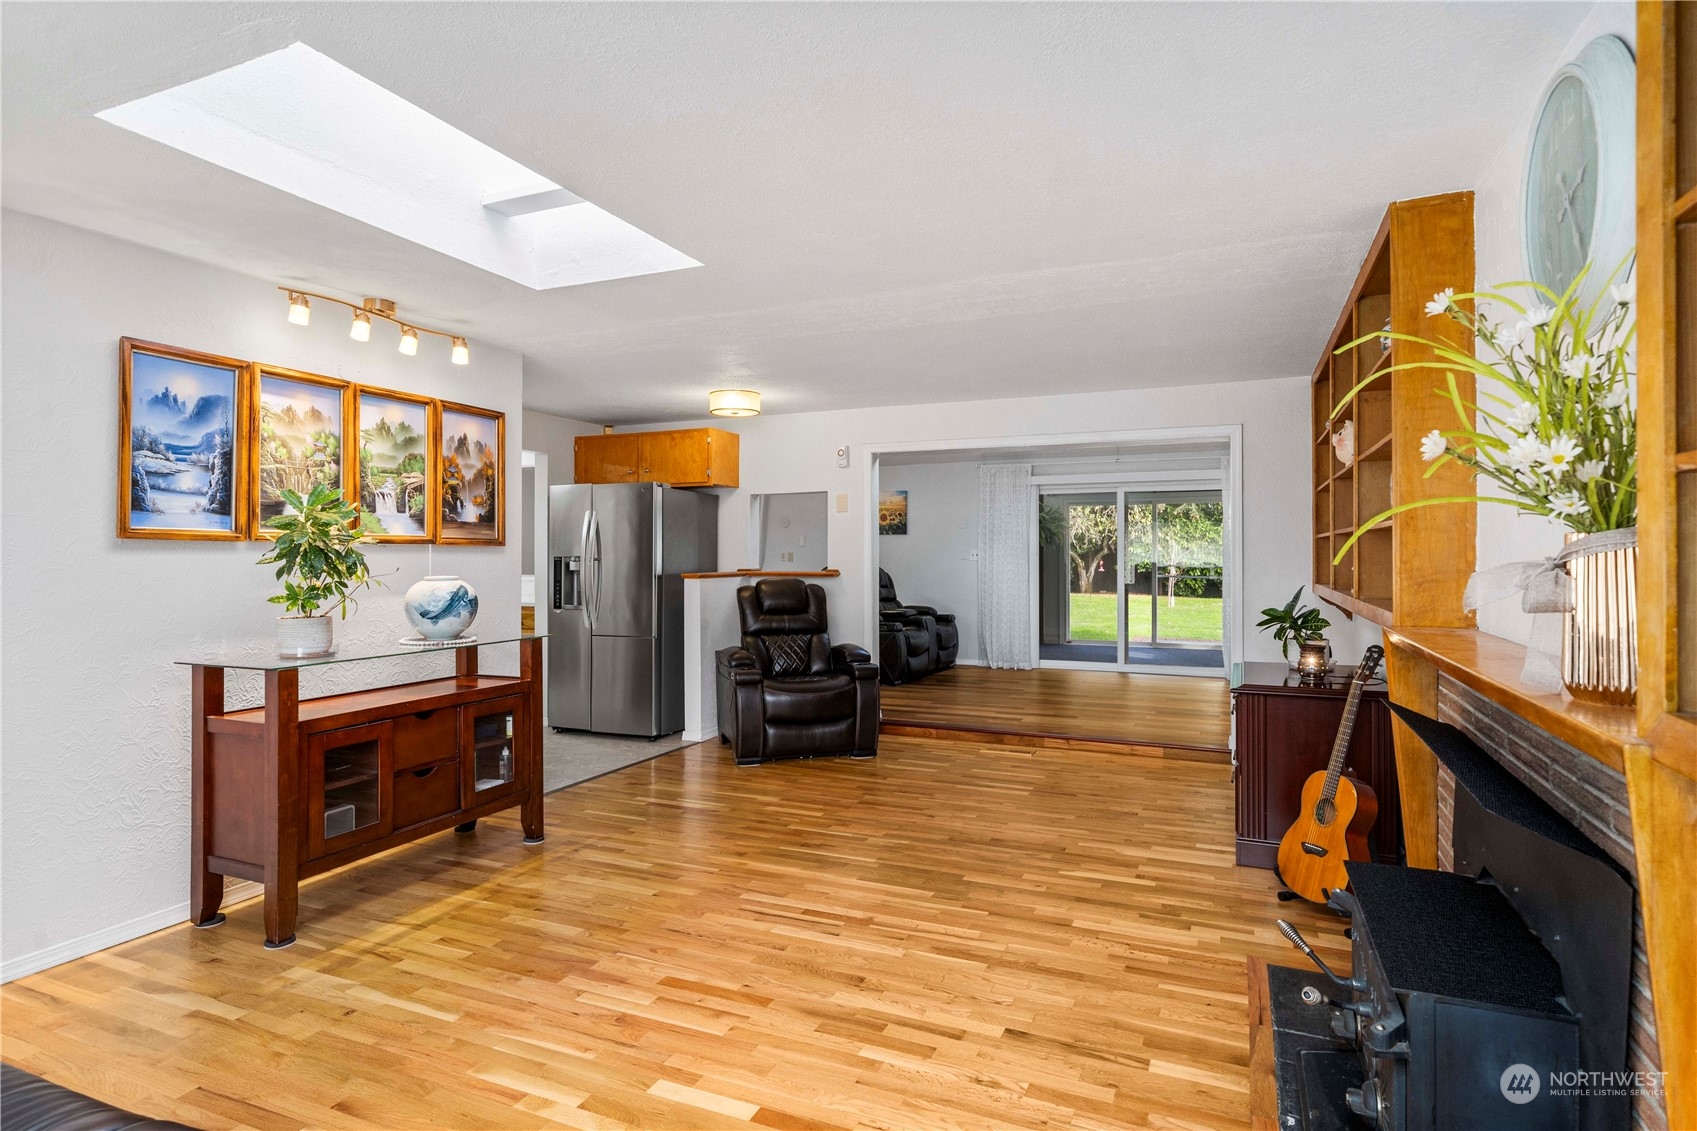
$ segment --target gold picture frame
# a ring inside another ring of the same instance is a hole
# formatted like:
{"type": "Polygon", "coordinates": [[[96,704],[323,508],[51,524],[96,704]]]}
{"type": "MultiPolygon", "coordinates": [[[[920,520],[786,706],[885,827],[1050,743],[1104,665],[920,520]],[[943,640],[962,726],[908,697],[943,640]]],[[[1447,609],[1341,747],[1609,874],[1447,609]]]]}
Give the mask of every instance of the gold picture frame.
{"type": "Polygon", "coordinates": [[[502,546],[505,541],[506,495],[504,413],[443,400],[439,404],[437,453],[437,540],[440,544],[502,546]]]}
{"type": "Polygon", "coordinates": [[[428,543],[436,539],[439,504],[439,466],[440,404],[433,398],[360,384],[353,385],[353,457],[347,460],[350,476],[349,497],[360,504],[364,531],[373,542],[428,543]]]}
{"type": "Polygon", "coordinates": [[[356,411],[354,384],[350,381],[263,363],[250,365],[249,414],[252,446],[249,461],[249,530],[253,538],[270,540],[276,535],[265,526],[269,509],[284,513],[274,493],[284,487],[306,495],[318,481],[333,484],[349,499],[358,498],[352,484],[358,449],[349,447],[350,425],[356,411]],[[320,434],[333,430],[335,446],[332,451],[320,434]],[[333,429],[312,428],[321,418],[334,424],[333,429]],[[326,464],[334,464],[333,479],[325,474],[326,464]],[[285,397],[291,388],[300,390],[293,397],[285,397]],[[280,406],[273,408],[273,393],[280,406]]]}
{"type": "Polygon", "coordinates": [[[115,530],[118,538],[233,541],[247,541],[249,516],[248,361],[126,337],[120,339],[120,396],[115,530]]]}

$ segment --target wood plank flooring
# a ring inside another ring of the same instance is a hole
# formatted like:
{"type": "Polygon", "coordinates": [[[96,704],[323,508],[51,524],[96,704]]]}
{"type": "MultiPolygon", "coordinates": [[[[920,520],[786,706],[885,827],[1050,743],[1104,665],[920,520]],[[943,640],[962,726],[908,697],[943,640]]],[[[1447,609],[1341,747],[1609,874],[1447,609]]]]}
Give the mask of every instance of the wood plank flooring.
{"type": "Polygon", "coordinates": [[[731,1128],[1244,1127],[1249,1111],[1246,955],[1300,963],[1272,926],[1279,914],[1295,920],[1332,963],[1348,966],[1340,920],[1302,905],[1277,904],[1272,873],[1233,866],[1230,784],[1220,766],[1105,754],[887,738],[876,761],[822,760],[737,769],[718,743],[692,747],[548,797],[546,844],[525,848],[512,818],[485,820],[474,835],[443,834],[305,884],[298,943],[282,951],[263,951],[259,904],[239,905],[219,929],[174,928],[0,987],[0,1051],[8,1061],[109,1101],[202,1127],[313,1128],[731,1128]]]}
{"type": "Polygon", "coordinates": [[[964,735],[968,740],[1131,753],[1225,763],[1229,760],[1229,692],[1223,679],[1043,668],[1022,670],[959,666],[916,682],[882,689],[884,729],[890,733],[939,738],[964,735]]]}

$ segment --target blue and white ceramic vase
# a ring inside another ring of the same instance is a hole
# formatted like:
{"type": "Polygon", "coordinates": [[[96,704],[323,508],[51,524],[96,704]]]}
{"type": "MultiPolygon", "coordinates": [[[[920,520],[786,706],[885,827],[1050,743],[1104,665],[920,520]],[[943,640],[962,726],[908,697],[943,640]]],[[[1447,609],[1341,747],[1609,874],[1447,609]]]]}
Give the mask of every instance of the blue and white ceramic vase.
{"type": "Polygon", "coordinates": [[[473,589],[456,575],[426,576],[409,588],[404,598],[404,611],[409,623],[426,640],[448,640],[458,637],[471,627],[478,613],[478,598],[473,589]]]}

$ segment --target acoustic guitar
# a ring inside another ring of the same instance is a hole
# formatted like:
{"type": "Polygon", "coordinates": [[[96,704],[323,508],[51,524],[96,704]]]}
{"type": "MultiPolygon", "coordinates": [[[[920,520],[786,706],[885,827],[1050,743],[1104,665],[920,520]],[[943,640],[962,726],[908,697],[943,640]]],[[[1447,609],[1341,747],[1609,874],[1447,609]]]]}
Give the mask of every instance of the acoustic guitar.
{"type": "Polygon", "coordinates": [[[1323,904],[1331,891],[1348,888],[1346,860],[1364,861],[1369,858],[1367,835],[1378,813],[1376,794],[1364,783],[1341,776],[1365,684],[1372,679],[1383,657],[1383,649],[1376,645],[1368,648],[1352,679],[1346,705],[1326,770],[1313,773],[1303,787],[1300,815],[1281,840],[1277,857],[1277,873],[1284,884],[1303,899],[1323,904]]]}

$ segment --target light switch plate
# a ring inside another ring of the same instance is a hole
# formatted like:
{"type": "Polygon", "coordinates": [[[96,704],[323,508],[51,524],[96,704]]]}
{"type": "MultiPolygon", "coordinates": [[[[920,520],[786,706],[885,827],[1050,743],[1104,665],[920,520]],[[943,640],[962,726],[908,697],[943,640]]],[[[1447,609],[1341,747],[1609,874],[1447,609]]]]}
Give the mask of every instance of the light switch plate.
{"type": "Polygon", "coordinates": [[[848,495],[845,493],[838,493],[835,498],[836,506],[835,508],[837,513],[847,513],[848,509],[848,495]]]}

